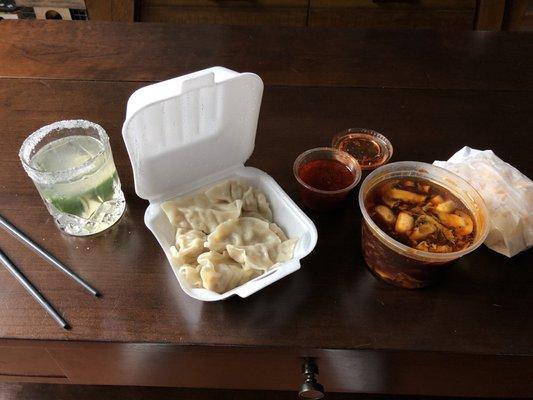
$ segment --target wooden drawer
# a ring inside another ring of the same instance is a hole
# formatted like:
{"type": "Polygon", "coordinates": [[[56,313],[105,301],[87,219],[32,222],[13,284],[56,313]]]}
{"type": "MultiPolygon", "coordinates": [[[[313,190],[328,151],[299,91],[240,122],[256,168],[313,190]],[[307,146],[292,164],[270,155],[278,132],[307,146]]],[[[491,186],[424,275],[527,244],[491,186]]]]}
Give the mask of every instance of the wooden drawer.
{"type": "Polygon", "coordinates": [[[303,381],[301,367],[305,357],[313,357],[320,370],[318,381],[324,385],[326,392],[383,393],[422,395],[492,397],[532,397],[533,393],[530,377],[533,359],[526,356],[495,356],[426,352],[410,352],[362,350],[313,350],[277,348],[172,345],[168,344],[93,342],[61,342],[4,340],[7,346],[0,346],[0,382],[8,380],[98,385],[157,386],[218,389],[297,391],[303,381]]]}
{"type": "Polygon", "coordinates": [[[0,381],[16,381],[20,382],[27,381],[36,381],[54,383],[66,383],[68,379],[45,348],[31,347],[16,347],[0,346],[0,381]]]}
{"type": "Polygon", "coordinates": [[[214,347],[203,348],[192,346],[171,346],[155,344],[124,344],[118,345],[96,344],[81,344],[73,351],[67,348],[50,350],[54,357],[66,372],[72,383],[115,385],[158,386],[260,390],[297,390],[302,381],[301,372],[302,359],[298,355],[250,349],[230,349],[214,347]]]}
{"type": "Polygon", "coordinates": [[[170,22],[182,24],[218,24],[241,25],[268,25],[291,26],[305,26],[307,21],[308,0],[292,0],[288,1],[278,0],[201,0],[197,1],[187,0],[145,0],[141,2],[140,15],[140,20],[148,22],[170,22]]]}
{"type": "Polygon", "coordinates": [[[318,381],[324,385],[326,392],[369,393],[392,393],[417,395],[472,396],[524,397],[533,395],[533,388],[528,379],[531,363],[530,357],[513,357],[447,354],[418,352],[414,353],[336,350],[324,350],[306,351],[285,349],[172,346],[160,344],[95,344],[76,344],[76,348],[50,349],[51,353],[68,375],[71,383],[106,385],[163,386],[190,388],[253,390],[297,391],[302,383],[301,367],[305,356],[313,356],[319,368],[318,381]]]}
{"type": "Polygon", "coordinates": [[[382,0],[310,0],[309,26],[338,26],[364,28],[426,28],[449,29],[472,29],[474,25],[476,4],[475,0],[400,0],[396,1],[382,0]]]}

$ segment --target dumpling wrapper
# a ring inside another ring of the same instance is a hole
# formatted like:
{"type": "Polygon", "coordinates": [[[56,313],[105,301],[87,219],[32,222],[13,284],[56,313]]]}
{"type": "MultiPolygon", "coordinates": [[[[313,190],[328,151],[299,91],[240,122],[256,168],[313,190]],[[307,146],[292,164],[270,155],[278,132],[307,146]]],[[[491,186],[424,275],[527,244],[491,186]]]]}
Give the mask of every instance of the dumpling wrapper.
{"type": "Polygon", "coordinates": [[[204,244],[207,236],[204,232],[197,230],[191,230],[187,231],[178,227],[176,237],[176,244],[170,248],[172,259],[175,265],[190,264],[195,264],[198,256],[202,253],[206,251],[204,244]]]}
{"type": "Polygon", "coordinates": [[[210,233],[221,223],[230,219],[238,218],[241,214],[242,204],[242,200],[236,200],[230,203],[212,203],[203,193],[179,199],[167,201],[161,204],[163,210],[169,219],[172,225],[178,229],[192,229],[210,233]]]}
{"type": "Polygon", "coordinates": [[[273,223],[272,222],[269,226],[270,229],[279,237],[282,242],[288,240],[288,238],[286,234],[284,232],[277,224],[273,223]]]}
{"type": "Polygon", "coordinates": [[[227,245],[233,245],[246,246],[260,243],[273,245],[281,243],[280,237],[271,229],[269,223],[260,219],[251,217],[241,217],[241,218],[229,220],[220,224],[216,228],[207,238],[206,246],[212,250],[219,251],[225,250],[227,245]]]}
{"type": "Polygon", "coordinates": [[[290,260],[292,258],[296,240],[289,240],[281,229],[275,224],[271,224],[256,218],[246,217],[242,217],[238,219],[227,221],[217,227],[207,238],[206,246],[211,249],[220,251],[227,250],[230,257],[241,264],[246,268],[256,269],[265,271],[272,267],[274,264],[290,260]]]}
{"type": "Polygon", "coordinates": [[[198,260],[201,280],[204,288],[219,293],[223,293],[243,284],[260,275],[259,271],[253,270],[248,268],[244,268],[238,263],[228,256],[227,252],[221,253],[210,251],[199,255],[198,260]]]}
{"type": "Polygon", "coordinates": [[[272,211],[264,193],[253,187],[248,185],[245,183],[233,180],[228,180],[217,185],[209,189],[205,192],[206,197],[213,203],[230,203],[236,200],[242,200],[242,216],[248,216],[263,219],[268,221],[272,221],[272,211]]]}
{"type": "Polygon", "coordinates": [[[238,218],[241,214],[242,202],[241,200],[235,200],[234,202],[227,204],[223,204],[215,205],[211,208],[205,208],[194,206],[178,209],[183,213],[184,217],[192,228],[196,230],[200,230],[207,233],[213,232],[217,226],[226,221],[238,218]]]}
{"type": "Polygon", "coordinates": [[[230,203],[237,199],[242,199],[245,192],[251,187],[243,182],[232,180],[227,180],[208,189],[205,193],[206,197],[213,203],[230,203]]]}
{"type": "Polygon", "coordinates": [[[234,245],[227,245],[227,250],[230,257],[241,264],[246,268],[266,271],[276,264],[290,260],[293,256],[294,248],[297,241],[296,239],[290,239],[281,243],[273,245],[262,244],[262,243],[244,246],[234,245]]]}
{"type": "Polygon", "coordinates": [[[296,240],[289,240],[283,230],[272,221],[272,213],[265,195],[258,190],[242,182],[236,181],[226,181],[209,189],[205,192],[165,202],[161,206],[171,223],[176,229],[176,244],[170,249],[175,267],[191,288],[204,288],[219,293],[224,293],[257,277],[277,263],[287,261],[292,258],[296,240]]]}
{"type": "Polygon", "coordinates": [[[191,288],[202,288],[203,284],[202,279],[200,275],[200,265],[195,266],[191,265],[183,265],[177,269],[179,274],[185,279],[191,288]]]}
{"type": "Polygon", "coordinates": [[[210,205],[207,199],[203,193],[197,195],[187,196],[182,198],[174,199],[166,201],[161,204],[161,208],[162,208],[173,227],[180,229],[191,229],[191,227],[180,210],[181,208],[186,207],[194,206],[207,207],[210,205]]]}

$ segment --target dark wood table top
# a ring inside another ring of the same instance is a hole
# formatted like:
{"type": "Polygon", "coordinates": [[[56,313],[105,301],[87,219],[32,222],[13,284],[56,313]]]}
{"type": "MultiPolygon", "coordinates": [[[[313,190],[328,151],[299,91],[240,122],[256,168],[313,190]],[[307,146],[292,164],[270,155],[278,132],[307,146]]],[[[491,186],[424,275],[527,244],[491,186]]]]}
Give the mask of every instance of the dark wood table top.
{"type": "Polygon", "coordinates": [[[395,31],[313,28],[213,26],[206,27],[157,24],[128,24],[85,22],[4,21],[1,25],[0,59],[7,60],[0,70],[0,77],[121,81],[158,81],[216,65],[222,65],[237,71],[252,71],[258,73],[267,85],[312,86],[349,86],[353,87],[514,90],[533,90],[533,43],[530,32],[441,32],[429,30],[403,30],[395,31]]]}
{"type": "Polygon", "coordinates": [[[446,159],[463,145],[492,150],[532,178],[533,34],[470,32],[459,33],[292,29],[266,30],[262,28],[192,27],[141,24],[0,22],[0,29],[0,47],[0,121],[2,141],[0,148],[0,205],[1,213],[102,291],[102,299],[91,297],[4,232],[0,232],[1,247],[68,320],[73,330],[62,331],[6,271],[0,268],[0,338],[166,343],[206,345],[445,352],[449,353],[533,356],[533,291],[533,253],[529,251],[509,259],[483,247],[455,263],[443,283],[427,290],[403,290],[378,281],[365,269],[360,246],[360,215],[354,193],[344,209],[327,215],[306,211],[317,226],[320,239],[313,253],[303,260],[299,271],[248,298],[234,298],[218,303],[202,303],[183,294],[161,249],[142,221],[147,203],[135,195],[130,164],[120,134],[129,94],[149,81],[163,79],[213,65],[258,72],[266,82],[254,154],[247,163],[271,174],[294,200],[298,199],[291,168],[295,156],[305,149],[329,144],[333,134],[348,127],[363,126],[383,132],[395,146],[394,161],[446,159]],[[30,179],[24,174],[17,153],[23,139],[35,129],[58,119],[83,118],[97,122],[107,129],[128,205],[122,222],[101,235],[79,239],[61,234],[54,225],[30,179]]]}

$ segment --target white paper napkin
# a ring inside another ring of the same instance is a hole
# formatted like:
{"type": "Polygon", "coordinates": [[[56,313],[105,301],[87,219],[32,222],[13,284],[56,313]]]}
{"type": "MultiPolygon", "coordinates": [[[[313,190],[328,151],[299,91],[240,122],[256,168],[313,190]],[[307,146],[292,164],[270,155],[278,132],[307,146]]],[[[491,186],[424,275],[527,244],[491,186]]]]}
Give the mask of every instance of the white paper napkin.
{"type": "Polygon", "coordinates": [[[464,146],[447,161],[435,161],[433,164],[451,171],[462,177],[478,190],[485,201],[489,214],[489,233],[484,243],[493,250],[510,257],[533,246],[533,182],[518,170],[495,155],[492,150],[481,151],[464,146]]]}

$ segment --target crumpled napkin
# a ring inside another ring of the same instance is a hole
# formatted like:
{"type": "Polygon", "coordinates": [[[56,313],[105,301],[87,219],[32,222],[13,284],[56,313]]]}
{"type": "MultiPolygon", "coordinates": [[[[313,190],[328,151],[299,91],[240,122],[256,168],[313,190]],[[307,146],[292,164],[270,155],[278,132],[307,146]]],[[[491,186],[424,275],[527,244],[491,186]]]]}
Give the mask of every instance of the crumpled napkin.
{"type": "Polygon", "coordinates": [[[481,151],[465,146],[451,157],[448,161],[435,161],[433,164],[451,171],[462,177],[478,190],[487,205],[489,216],[489,232],[484,244],[493,250],[509,257],[529,248],[533,245],[533,182],[518,170],[498,157],[490,150],[481,151]]]}

